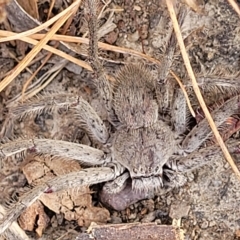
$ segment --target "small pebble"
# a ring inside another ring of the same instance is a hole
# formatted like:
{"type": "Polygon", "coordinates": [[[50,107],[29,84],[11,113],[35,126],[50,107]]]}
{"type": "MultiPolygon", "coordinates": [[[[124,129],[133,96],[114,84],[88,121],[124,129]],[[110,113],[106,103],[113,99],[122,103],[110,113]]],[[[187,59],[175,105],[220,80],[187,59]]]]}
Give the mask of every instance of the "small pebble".
{"type": "Polygon", "coordinates": [[[54,215],[51,219],[51,226],[54,228],[58,227],[57,218],[56,220],[56,215],[54,215]]]}
{"type": "Polygon", "coordinates": [[[143,208],[141,211],[141,215],[145,215],[147,212],[148,211],[147,208],[143,208]]]}
{"type": "Polygon", "coordinates": [[[209,224],[208,221],[204,221],[204,222],[200,224],[200,226],[202,229],[206,229],[207,228],[209,224]]]}
{"type": "Polygon", "coordinates": [[[131,205],[129,206],[130,210],[134,210],[135,208],[135,206],[133,205],[131,205]]]}
{"type": "Polygon", "coordinates": [[[62,225],[64,218],[63,214],[57,214],[56,216],[58,224],[58,225],[62,225]]]}
{"type": "Polygon", "coordinates": [[[128,218],[130,220],[136,219],[137,215],[136,213],[131,213],[128,218]]]}
{"type": "Polygon", "coordinates": [[[113,217],[117,217],[119,215],[118,212],[114,211],[113,211],[112,215],[113,217]]]}
{"type": "Polygon", "coordinates": [[[149,41],[146,39],[145,38],[142,42],[144,46],[148,46],[149,45],[149,41]]]}
{"type": "Polygon", "coordinates": [[[121,218],[116,216],[112,216],[111,219],[111,223],[115,224],[119,224],[122,223],[122,219],[121,218]]]}
{"type": "Polygon", "coordinates": [[[134,42],[138,41],[139,37],[139,31],[135,31],[133,34],[129,34],[127,38],[129,42],[134,42]]]}
{"type": "Polygon", "coordinates": [[[141,11],[141,7],[136,5],[134,5],[134,10],[139,11],[141,11]]]}
{"type": "Polygon", "coordinates": [[[174,219],[181,219],[182,217],[186,217],[188,215],[190,208],[190,206],[183,202],[179,202],[181,203],[173,204],[171,205],[170,210],[169,216],[174,219]]]}
{"type": "Polygon", "coordinates": [[[148,24],[143,24],[141,27],[141,39],[146,39],[148,36],[148,24]]]}
{"type": "Polygon", "coordinates": [[[127,208],[126,211],[126,215],[129,216],[131,212],[129,208],[127,208]]]}
{"type": "Polygon", "coordinates": [[[216,222],[214,221],[210,221],[209,223],[209,227],[212,227],[216,225],[216,222]]]}
{"type": "Polygon", "coordinates": [[[152,199],[148,199],[150,200],[146,200],[143,204],[148,210],[150,212],[154,211],[155,205],[154,207],[155,203],[154,205],[154,200],[152,199]]]}
{"type": "Polygon", "coordinates": [[[141,222],[144,223],[153,222],[155,220],[156,216],[155,211],[153,212],[151,212],[147,214],[142,218],[141,222]]]}
{"type": "Polygon", "coordinates": [[[159,225],[163,224],[162,223],[160,219],[156,219],[154,222],[159,225]]]}

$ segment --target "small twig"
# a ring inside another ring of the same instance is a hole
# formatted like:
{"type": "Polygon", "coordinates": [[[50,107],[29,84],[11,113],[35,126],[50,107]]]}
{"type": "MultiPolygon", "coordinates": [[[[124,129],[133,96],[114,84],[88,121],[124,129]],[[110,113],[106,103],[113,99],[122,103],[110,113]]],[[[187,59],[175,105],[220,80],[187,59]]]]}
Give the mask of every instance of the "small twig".
{"type": "Polygon", "coordinates": [[[41,31],[42,30],[44,30],[51,25],[57,21],[57,20],[66,15],[66,13],[68,13],[72,11],[73,8],[74,10],[76,6],[78,6],[81,1],[82,0],[78,0],[74,2],[69,6],[69,7],[65,9],[61,12],[49,20],[47,22],[43,23],[35,28],[25,31],[26,32],[17,33],[13,36],[12,36],[5,38],[0,39],[0,43],[3,42],[15,40],[19,40],[23,37],[25,37],[41,31]]]}
{"type": "MultiPolygon", "coordinates": [[[[27,89],[29,85],[37,74],[41,70],[51,57],[53,53],[51,52],[49,52],[42,63],[37,69],[31,76],[24,84],[22,90],[22,101],[24,101],[24,96],[27,89]]],[[[71,23],[75,14],[78,9],[78,7],[76,7],[74,12],[73,13],[67,20],[66,25],[65,23],[64,27],[62,31],[62,34],[65,34],[71,23]]],[[[60,43],[58,42],[56,42],[53,47],[57,49],[60,43]]],[[[54,2],[56,1],[52,1],[52,6],[54,6],[54,2]]]]}
{"type": "MultiPolygon", "coordinates": [[[[0,91],[1,91],[12,82],[13,79],[18,76],[18,75],[31,61],[47,43],[56,32],[72,14],[75,8],[71,8],[66,14],[57,21],[41,41],[34,47],[33,48],[26,56],[14,69],[10,74],[1,81],[0,86],[0,91]]],[[[77,7],[78,5],[80,0],[78,1],[76,1],[78,4],[73,6],[77,7]]]]}
{"type": "MultiPolygon", "coordinates": [[[[83,61],[73,57],[70,55],[60,50],[54,48],[48,45],[46,45],[42,47],[44,49],[55,54],[72,62],[90,71],[92,71],[92,69],[90,66],[90,65],[83,61]]],[[[36,45],[38,44],[38,41],[33,39],[29,37],[22,37],[21,40],[31,44],[36,45]]],[[[13,36],[16,34],[8,31],[6,31],[0,30],[0,35],[9,36],[13,36]]],[[[41,34],[41,38],[38,39],[43,39],[45,36],[45,34],[41,34]]]]}
{"type": "Polygon", "coordinates": [[[50,5],[48,13],[47,20],[49,20],[54,6],[56,1],[57,0],[52,0],[50,5]]]}
{"type": "Polygon", "coordinates": [[[238,4],[233,0],[228,0],[228,1],[233,8],[238,14],[240,17],[240,10],[238,4]]]}
{"type": "MultiPolygon", "coordinates": [[[[143,58],[155,64],[160,65],[160,61],[140,52],[139,52],[135,50],[121,47],[114,46],[106,43],[98,42],[98,47],[101,49],[120,53],[127,54],[143,58]]],[[[20,40],[17,35],[15,38],[15,33],[10,32],[8,31],[0,30],[0,36],[12,36],[14,40],[19,40],[25,41],[30,43],[36,45],[37,43],[36,39],[40,40],[45,37],[45,34],[35,34],[31,35],[28,37],[22,37],[20,40]]],[[[68,36],[56,34],[54,34],[51,39],[51,40],[56,41],[63,41],[73,43],[82,43],[86,44],[90,43],[88,38],[84,38],[72,36],[68,36]]],[[[47,45],[43,47],[43,48],[56,54],[57,55],[62,56],[58,53],[62,52],[61,53],[65,54],[64,58],[68,59],[69,61],[73,61],[68,58],[66,53],[63,52],[59,50],[53,48],[47,45]]],[[[0,43],[1,41],[2,40],[6,38],[0,38],[0,43]]],[[[86,69],[91,70],[90,66],[86,69]]],[[[87,67],[82,66],[85,68],[87,67]]]]}
{"type": "Polygon", "coordinates": [[[188,72],[190,78],[192,82],[193,88],[201,107],[206,117],[219,145],[222,150],[225,157],[235,173],[240,180],[240,173],[231,156],[228,150],[225,145],[223,140],[210,114],[202,96],[199,88],[192,68],[190,63],[186,49],[184,43],[181,33],[180,29],[174,9],[173,5],[172,0],[166,0],[166,2],[171,19],[173,23],[173,25],[178,42],[184,62],[188,72]]]}
{"type": "Polygon", "coordinates": [[[192,116],[193,116],[195,119],[196,115],[191,105],[188,95],[184,86],[178,76],[171,70],[170,71],[170,72],[174,78],[175,78],[179,85],[182,90],[186,100],[187,104],[192,116]]]}

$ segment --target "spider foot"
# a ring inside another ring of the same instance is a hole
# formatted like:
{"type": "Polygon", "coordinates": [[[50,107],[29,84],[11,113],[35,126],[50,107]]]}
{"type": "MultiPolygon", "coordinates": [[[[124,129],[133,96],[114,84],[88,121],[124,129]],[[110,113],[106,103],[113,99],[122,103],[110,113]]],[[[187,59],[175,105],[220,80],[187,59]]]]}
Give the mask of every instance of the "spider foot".
{"type": "Polygon", "coordinates": [[[168,187],[169,188],[180,187],[186,184],[187,180],[187,179],[183,174],[175,172],[176,171],[169,170],[165,170],[164,173],[167,178],[168,178],[168,182],[164,182],[164,186],[168,187]]]}
{"type": "Polygon", "coordinates": [[[126,186],[126,181],[129,177],[129,173],[127,172],[123,174],[114,180],[106,183],[103,188],[104,190],[105,191],[111,193],[109,194],[114,194],[119,192],[123,190],[126,186]]]}

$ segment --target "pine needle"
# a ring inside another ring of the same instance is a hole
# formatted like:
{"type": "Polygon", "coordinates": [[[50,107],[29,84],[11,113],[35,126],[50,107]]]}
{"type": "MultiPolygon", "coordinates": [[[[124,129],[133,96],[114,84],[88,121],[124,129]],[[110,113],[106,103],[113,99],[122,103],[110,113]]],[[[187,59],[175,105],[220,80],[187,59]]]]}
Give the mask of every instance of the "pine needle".
{"type": "MultiPolygon", "coordinates": [[[[18,76],[18,75],[33,59],[39,52],[47,43],[51,38],[59,29],[64,23],[73,13],[75,8],[80,4],[81,0],[77,0],[71,5],[66,9],[65,13],[66,14],[59,18],[59,19],[52,27],[42,40],[34,47],[19,64],[11,71],[9,75],[2,80],[0,84],[0,92],[13,81],[14,78],[18,76]]],[[[26,36],[26,32],[22,33],[19,34],[21,34],[26,36]]],[[[0,39],[0,43],[1,41],[3,39],[0,39]]],[[[42,27],[42,24],[41,26],[38,27],[42,27]]]]}

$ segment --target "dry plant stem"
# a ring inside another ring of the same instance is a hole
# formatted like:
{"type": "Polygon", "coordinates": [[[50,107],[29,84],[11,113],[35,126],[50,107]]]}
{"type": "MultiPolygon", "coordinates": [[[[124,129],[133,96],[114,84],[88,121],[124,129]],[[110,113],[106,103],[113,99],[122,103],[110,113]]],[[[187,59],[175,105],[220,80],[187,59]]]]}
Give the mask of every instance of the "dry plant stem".
{"type": "MultiPolygon", "coordinates": [[[[24,96],[25,92],[29,85],[32,81],[33,79],[37,74],[43,67],[48,61],[51,58],[52,54],[50,51],[42,63],[30,78],[27,80],[22,89],[22,101],[24,100],[24,96]]],[[[73,19],[74,15],[75,15],[78,8],[75,8],[75,10],[70,18],[69,17],[62,31],[62,34],[65,34],[71,23],[73,19]]],[[[57,42],[54,44],[54,48],[57,49],[59,45],[59,42],[57,42]]],[[[54,2],[53,0],[51,5],[54,6],[55,0],[54,2]]]]}
{"type": "Polygon", "coordinates": [[[181,81],[177,75],[172,71],[170,69],[170,72],[176,80],[178,83],[181,89],[182,90],[186,100],[188,106],[192,116],[195,118],[195,116],[196,116],[194,111],[191,105],[189,98],[185,89],[181,81]]]}
{"type": "Polygon", "coordinates": [[[20,39],[23,37],[31,35],[38,32],[42,30],[44,30],[55,22],[63,16],[64,16],[69,12],[70,12],[81,3],[81,0],[78,0],[74,2],[70,6],[61,12],[57,15],[52,18],[48,21],[35,28],[29,30],[21,33],[17,33],[13,36],[8,37],[0,39],[0,43],[3,42],[15,40],[20,39]]]}
{"type": "MultiPolygon", "coordinates": [[[[56,70],[53,74],[48,77],[43,78],[41,82],[39,84],[35,85],[35,87],[28,92],[25,93],[23,100],[24,101],[32,97],[33,97],[47,86],[51,81],[55,79],[55,78],[62,70],[66,65],[68,63],[66,62],[62,63],[60,63],[58,70],[56,70]]],[[[21,101],[22,97],[18,98],[16,98],[15,102],[17,102],[21,101]]]]}
{"type": "Polygon", "coordinates": [[[228,1],[233,8],[238,14],[240,17],[240,10],[238,4],[233,0],[228,0],[228,1]]]}
{"type": "Polygon", "coordinates": [[[180,48],[184,62],[188,72],[189,76],[192,81],[193,89],[196,95],[202,109],[216,138],[216,139],[220,146],[222,150],[224,155],[231,166],[233,170],[239,179],[240,179],[240,173],[223,141],[215,125],[202,96],[199,88],[194,74],[188,57],[181,33],[177,20],[176,14],[175,13],[173,4],[171,0],[166,0],[166,2],[171,19],[173,23],[173,25],[176,35],[180,48]]]}
{"type": "MultiPolygon", "coordinates": [[[[52,53],[48,53],[48,54],[42,63],[37,69],[25,83],[23,86],[22,91],[22,97],[21,101],[23,102],[25,98],[25,93],[29,85],[36,76],[38,73],[43,67],[45,65],[52,55],[52,53]]],[[[55,44],[56,49],[57,47],[56,45],[58,44],[55,44]]]]}
{"type": "MultiPolygon", "coordinates": [[[[119,53],[128,54],[139,57],[143,58],[153,63],[160,65],[161,62],[160,61],[149,56],[145,54],[135,50],[121,47],[119,47],[104,43],[100,42],[98,42],[98,45],[99,49],[100,49],[117,52],[119,53]]],[[[65,36],[57,34],[55,34],[52,38],[51,40],[62,41],[76,43],[80,43],[89,44],[89,40],[88,38],[84,38],[71,36],[65,36]]],[[[29,36],[35,39],[41,39],[45,36],[42,34],[36,34],[29,36]]],[[[2,32],[4,32],[5,31],[0,31],[0,36],[2,32]]]]}
{"type": "MultiPolygon", "coordinates": [[[[140,52],[134,50],[115,46],[99,42],[98,41],[98,46],[100,49],[117,52],[127,54],[131,54],[131,55],[143,58],[151,62],[159,65],[160,61],[140,52]]],[[[74,43],[82,43],[86,44],[90,43],[88,38],[84,38],[71,36],[67,36],[56,34],[51,38],[51,40],[58,41],[62,41],[74,43]]],[[[37,41],[33,39],[35,39],[39,40],[45,37],[45,34],[34,34],[28,37],[24,37],[20,39],[29,43],[36,45],[37,41]]],[[[43,47],[44,49],[56,54],[65,58],[72,62],[76,63],[76,61],[73,61],[71,57],[67,58],[67,54],[59,50],[53,48],[47,45],[43,47]]],[[[14,36],[15,34],[11,32],[2,30],[0,30],[0,35],[3,36],[14,36]]],[[[87,64],[88,68],[83,66],[85,68],[89,70],[91,70],[91,68],[87,64]]],[[[17,36],[14,40],[18,40],[17,36]]]]}
{"type": "Polygon", "coordinates": [[[31,50],[29,54],[27,54],[25,58],[14,68],[14,72],[13,70],[10,75],[3,79],[0,85],[0,91],[2,91],[6,86],[10,84],[13,80],[31,61],[39,52],[42,48],[51,38],[54,34],[72,14],[72,10],[71,12],[69,12],[64,16],[59,19],[53,26],[51,30],[46,34],[45,38],[44,38],[31,50]]]}
{"type": "Polygon", "coordinates": [[[12,223],[14,221],[19,217],[23,210],[24,210],[34,202],[44,193],[49,193],[66,189],[79,187],[83,186],[96,184],[100,182],[113,180],[116,176],[114,170],[108,167],[101,167],[97,168],[91,168],[85,169],[80,172],[72,172],[67,174],[63,176],[56,177],[43,184],[36,187],[31,190],[22,196],[16,204],[14,204],[14,208],[10,209],[5,216],[1,219],[1,223],[0,234],[2,234],[12,223]]]}
{"type": "Polygon", "coordinates": [[[56,0],[52,0],[50,6],[48,13],[47,19],[48,21],[52,12],[52,10],[55,4],[56,0]]]}
{"type": "MultiPolygon", "coordinates": [[[[10,52],[10,56],[17,62],[19,63],[21,61],[15,56],[14,55],[14,54],[10,52]]],[[[31,68],[30,70],[27,66],[26,69],[32,76],[33,72],[31,70],[31,68]]],[[[4,78],[7,74],[3,76],[4,78]]]]}
{"type": "MultiPolygon", "coordinates": [[[[92,69],[89,64],[88,64],[85,62],[75,58],[68,54],[52,47],[48,45],[43,46],[43,50],[44,49],[55,54],[72,62],[90,71],[92,71],[92,69]]],[[[31,44],[36,45],[39,43],[38,41],[33,39],[29,37],[22,37],[21,40],[31,44]]],[[[11,32],[7,32],[8,37],[15,34],[11,32]]],[[[4,32],[6,33],[6,31],[4,31],[0,30],[0,34],[4,32]]],[[[42,34],[42,38],[40,39],[44,38],[45,34],[42,34]]]]}

